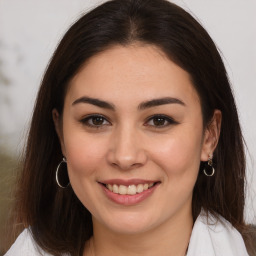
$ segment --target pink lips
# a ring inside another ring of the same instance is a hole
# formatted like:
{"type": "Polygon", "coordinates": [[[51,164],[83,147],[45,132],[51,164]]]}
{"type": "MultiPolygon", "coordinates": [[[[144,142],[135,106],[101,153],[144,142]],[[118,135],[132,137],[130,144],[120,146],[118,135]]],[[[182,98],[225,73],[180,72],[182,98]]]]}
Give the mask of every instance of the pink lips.
{"type": "Polygon", "coordinates": [[[124,205],[126,206],[138,204],[146,199],[151,196],[156,189],[160,183],[155,181],[147,180],[135,179],[129,180],[113,179],[111,180],[106,180],[99,183],[103,189],[104,192],[107,197],[112,201],[118,204],[124,205]],[[104,184],[112,184],[123,185],[127,186],[131,185],[146,184],[152,183],[156,183],[154,186],[140,193],[133,195],[122,195],[111,192],[109,189],[108,190],[104,184]]]}
{"type": "Polygon", "coordinates": [[[130,185],[137,185],[139,184],[154,183],[158,181],[150,180],[134,179],[127,180],[117,179],[110,179],[112,180],[107,180],[101,181],[99,182],[105,184],[109,184],[113,185],[113,184],[129,186],[130,185]]]}

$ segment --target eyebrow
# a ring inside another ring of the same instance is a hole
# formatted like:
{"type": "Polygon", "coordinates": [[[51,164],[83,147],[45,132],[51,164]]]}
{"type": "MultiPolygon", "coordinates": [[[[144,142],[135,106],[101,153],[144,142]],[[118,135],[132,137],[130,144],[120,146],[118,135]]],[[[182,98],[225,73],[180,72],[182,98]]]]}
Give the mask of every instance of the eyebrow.
{"type": "Polygon", "coordinates": [[[72,105],[75,105],[81,103],[86,103],[90,104],[103,108],[113,110],[115,110],[115,106],[112,104],[102,100],[94,98],[86,97],[83,97],[79,98],[72,103],[72,105]]]}
{"type": "Polygon", "coordinates": [[[179,104],[183,106],[185,106],[185,103],[180,100],[176,98],[170,97],[163,97],[165,98],[154,99],[147,101],[141,103],[138,107],[139,110],[143,110],[149,108],[158,106],[162,105],[171,104],[179,104]]]}
{"type": "MultiPolygon", "coordinates": [[[[149,108],[158,106],[162,105],[171,104],[178,104],[184,106],[186,106],[184,102],[176,98],[170,97],[166,97],[162,98],[154,99],[140,103],[138,107],[138,110],[144,110],[149,108]]],[[[85,96],[80,98],[79,98],[72,103],[72,105],[75,105],[81,103],[86,103],[91,104],[97,106],[101,108],[107,109],[115,111],[115,105],[112,104],[106,101],[101,100],[96,98],[86,97],[85,96]]]]}

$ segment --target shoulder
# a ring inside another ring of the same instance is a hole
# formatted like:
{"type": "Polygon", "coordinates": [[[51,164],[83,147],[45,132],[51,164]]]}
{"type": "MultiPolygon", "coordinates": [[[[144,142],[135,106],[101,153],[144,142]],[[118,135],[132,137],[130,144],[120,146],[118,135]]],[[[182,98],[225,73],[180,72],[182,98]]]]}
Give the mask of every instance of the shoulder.
{"type": "Polygon", "coordinates": [[[52,256],[52,255],[45,252],[36,245],[35,241],[34,241],[30,232],[29,229],[25,229],[18,237],[15,242],[4,256],[25,256],[23,255],[30,256],[52,256]]]}
{"type": "Polygon", "coordinates": [[[191,236],[188,252],[188,256],[196,255],[199,256],[203,255],[214,256],[248,256],[248,254],[242,237],[240,233],[226,220],[220,216],[218,220],[211,215],[209,215],[207,219],[206,213],[202,211],[198,217],[194,225],[191,236]]]}

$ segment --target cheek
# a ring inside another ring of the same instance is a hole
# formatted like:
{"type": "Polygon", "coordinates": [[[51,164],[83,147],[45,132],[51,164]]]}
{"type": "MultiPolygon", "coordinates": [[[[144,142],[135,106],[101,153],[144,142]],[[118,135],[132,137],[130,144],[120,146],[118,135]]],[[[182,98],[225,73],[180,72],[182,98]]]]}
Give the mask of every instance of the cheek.
{"type": "Polygon", "coordinates": [[[68,170],[70,182],[73,189],[76,195],[85,207],[89,210],[93,212],[94,210],[94,203],[92,202],[98,201],[95,194],[93,185],[99,174],[102,168],[98,168],[103,166],[105,148],[104,145],[104,141],[87,136],[82,132],[73,132],[71,136],[67,136],[65,143],[66,149],[66,153],[68,164],[68,170]]]}
{"type": "Polygon", "coordinates": [[[200,163],[201,147],[201,135],[200,130],[196,133],[194,129],[192,134],[190,131],[190,129],[182,129],[168,137],[156,146],[153,148],[155,149],[152,154],[152,158],[154,158],[154,161],[159,163],[168,176],[174,176],[172,177],[188,174],[189,171],[193,176],[197,174],[199,167],[200,163]]]}
{"type": "Polygon", "coordinates": [[[68,161],[69,167],[69,172],[71,177],[75,177],[79,179],[83,176],[88,176],[95,172],[95,171],[104,158],[104,154],[105,150],[104,143],[100,138],[96,139],[94,134],[94,137],[89,135],[85,136],[84,132],[82,131],[80,132],[73,132],[71,136],[69,136],[69,132],[65,133],[67,134],[65,142],[66,152],[66,156],[68,161]]]}

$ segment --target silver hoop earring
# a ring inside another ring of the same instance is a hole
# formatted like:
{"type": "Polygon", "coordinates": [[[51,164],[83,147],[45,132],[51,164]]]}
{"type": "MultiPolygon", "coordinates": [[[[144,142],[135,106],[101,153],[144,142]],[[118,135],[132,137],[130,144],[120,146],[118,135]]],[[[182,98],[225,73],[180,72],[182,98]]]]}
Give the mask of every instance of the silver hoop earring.
{"type": "Polygon", "coordinates": [[[59,178],[58,176],[59,170],[62,164],[65,163],[67,164],[65,157],[63,157],[63,159],[59,164],[57,167],[56,172],[56,179],[57,185],[61,188],[67,188],[70,184],[68,176],[67,171],[66,171],[65,175],[62,176],[62,182],[63,180],[66,184],[67,185],[63,185],[59,182],[59,178]],[[68,183],[67,181],[68,179],[68,183]]]}
{"type": "Polygon", "coordinates": [[[213,159],[212,161],[213,156],[211,155],[209,155],[209,157],[208,162],[203,171],[206,176],[208,177],[212,177],[214,175],[215,171],[214,167],[213,166],[213,159]],[[208,172],[211,171],[211,173],[208,172]]]}

